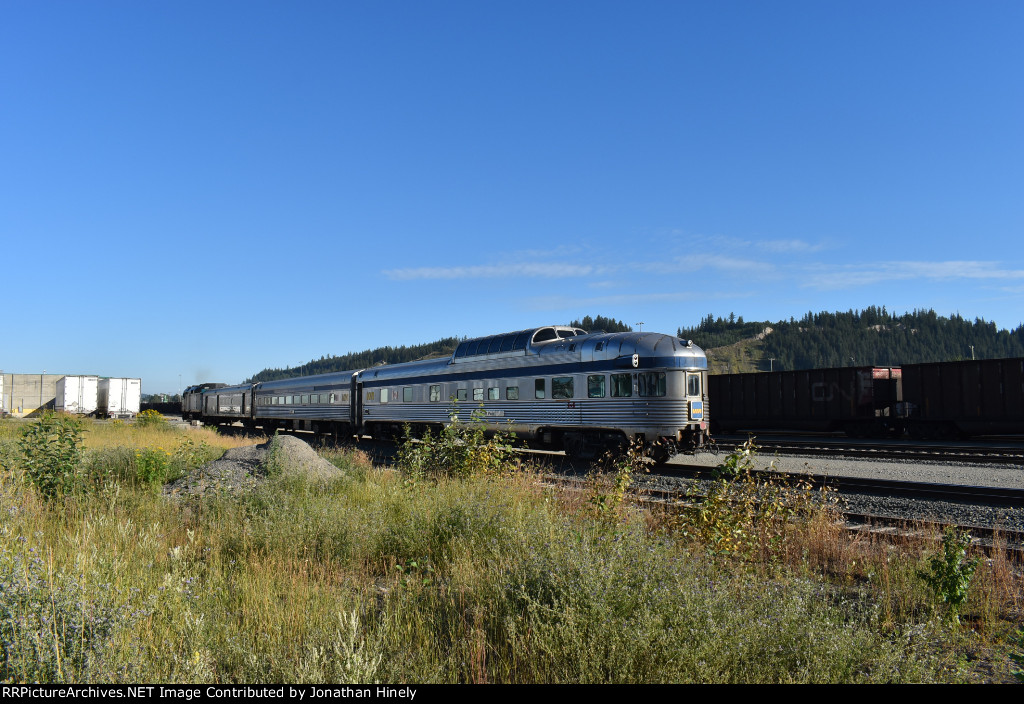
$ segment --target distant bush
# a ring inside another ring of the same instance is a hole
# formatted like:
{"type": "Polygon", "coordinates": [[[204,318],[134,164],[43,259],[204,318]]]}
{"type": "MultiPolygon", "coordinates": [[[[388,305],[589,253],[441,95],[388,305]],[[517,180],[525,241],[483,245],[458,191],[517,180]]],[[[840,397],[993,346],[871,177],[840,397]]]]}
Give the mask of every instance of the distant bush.
{"type": "Polygon", "coordinates": [[[137,426],[146,427],[159,426],[168,424],[166,418],[157,411],[152,409],[148,409],[143,411],[142,411],[136,416],[135,423],[137,426]]]}

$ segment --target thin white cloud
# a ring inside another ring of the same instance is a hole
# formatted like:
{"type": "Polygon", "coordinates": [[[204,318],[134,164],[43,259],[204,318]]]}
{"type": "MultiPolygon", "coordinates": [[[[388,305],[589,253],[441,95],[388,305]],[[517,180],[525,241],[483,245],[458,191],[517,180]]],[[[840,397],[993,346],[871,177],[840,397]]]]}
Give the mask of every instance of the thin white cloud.
{"type": "Polygon", "coordinates": [[[834,244],[824,240],[815,243],[795,238],[762,240],[736,237],[725,235],[710,235],[706,236],[696,236],[689,238],[690,243],[700,249],[711,250],[727,250],[750,252],[758,251],[768,254],[792,254],[813,253],[836,248],[834,244]]]}
{"type": "Polygon", "coordinates": [[[775,265],[759,260],[717,254],[695,253],[674,258],[643,261],[628,261],[615,264],[584,264],[549,261],[515,262],[493,265],[477,265],[442,267],[415,267],[384,270],[384,274],[390,279],[402,281],[425,280],[445,280],[518,277],[523,278],[574,278],[607,276],[626,271],[671,275],[691,273],[707,269],[729,272],[738,272],[747,275],[772,273],[775,265]]]}
{"type": "Polygon", "coordinates": [[[697,253],[664,260],[645,262],[635,262],[628,265],[632,269],[654,273],[665,274],[691,273],[705,269],[716,269],[720,271],[726,271],[752,273],[767,273],[775,267],[771,264],[755,259],[748,259],[717,254],[702,254],[697,253]]]}
{"type": "Polygon", "coordinates": [[[770,240],[751,243],[756,247],[764,251],[777,254],[802,253],[810,253],[822,251],[828,249],[828,245],[821,243],[814,244],[800,240],[794,239],[786,240],[770,240]]]}
{"type": "Polygon", "coordinates": [[[923,280],[1015,280],[1024,279],[1024,270],[1006,269],[999,262],[977,261],[918,262],[879,262],[823,268],[807,278],[803,286],[824,290],[859,287],[894,281],[923,280]]]}
{"type": "Polygon", "coordinates": [[[549,278],[580,277],[604,275],[610,270],[608,267],[550,262],[533,262],[495,265],[458,266],[454,267],[422,267],[386,270],[382,272],[389,278],[395,280],[418,280],[422,279],[435,280],[444,279],[449,280],[462,279],[521,277],[534,277],[549,278]]]}
{"type": "MultiPolygon", "coordinates": [[[[533,310],[560,310],[577,308],[582,309],[603,306],[632,306],[674,302],[694,303],[694,293],[689,291],[624,294],[603,296],[583,297],[571,297],[558,295],[534,297],[526,300],[526,306],[533,310]]],[[[712,300],[747,298],[758,295],[754,292],[742,292],[730,290],[710,293],[701,292],[700,303],[712,300]]]]}

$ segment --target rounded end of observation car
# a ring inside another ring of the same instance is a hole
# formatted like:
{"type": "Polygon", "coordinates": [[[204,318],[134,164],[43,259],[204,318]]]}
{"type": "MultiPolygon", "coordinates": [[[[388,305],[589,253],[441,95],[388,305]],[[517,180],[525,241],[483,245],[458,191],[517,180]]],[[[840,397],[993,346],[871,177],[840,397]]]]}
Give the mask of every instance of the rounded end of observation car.
{"type": "Polygon", "coordinates": [[[685,340],[671,335],[653,332],[594,333],[578,340],[582,361],[614,360],[617,366],[625,368],[650,368],[659,367],[701,369],[707,369],[707,359],[704,351],[690,340],[685,340]]]}

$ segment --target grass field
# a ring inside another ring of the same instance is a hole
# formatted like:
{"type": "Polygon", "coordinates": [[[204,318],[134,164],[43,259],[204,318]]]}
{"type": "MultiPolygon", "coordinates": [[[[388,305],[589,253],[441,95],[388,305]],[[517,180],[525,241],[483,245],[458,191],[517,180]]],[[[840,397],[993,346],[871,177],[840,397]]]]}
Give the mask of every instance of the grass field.
{"type": "Polygon", "coordinates": [[[644,514],[617,497],[615,477],[595,478],[590,494],[566,494],[540,487],[529,468],[448,476],[375,468],[358,450],[327,450],[321,454],[348,473],[342,480],[312,483],[282,474],[246,497],[214,496],[180,502],[163,498],[160,483],[238,444],[260,441],[165,425],[86,424],[73,492],[49,501],[27,482],[20,439],[26,423],[3,420],[0,424],[0,681],[25,682],[567,682],[948,682],[1011,681],[1021,653],[1022,577],[1002,555],[979,562],[957,624],[923,578],[938,544],[932,535],[896,544],[849,536],[837,528],[827,506],[812,508],[798,488],[753,488],[736,479],[691,516],[644,514]],[[158,449],[168,458],[160,471],[150,473],[146,453],[158,449]],[[768,502],[751,503],[750,492],[770,492],[768,502]]]}

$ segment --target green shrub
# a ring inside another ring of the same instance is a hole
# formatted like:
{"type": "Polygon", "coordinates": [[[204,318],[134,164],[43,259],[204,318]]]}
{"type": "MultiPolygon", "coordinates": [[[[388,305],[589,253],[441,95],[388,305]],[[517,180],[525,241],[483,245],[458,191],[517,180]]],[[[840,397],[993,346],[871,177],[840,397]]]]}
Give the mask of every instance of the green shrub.
{"type": "Polygon", "coordinates": [[[950,621],[959,622],[959,612],[967,597],[970,583],[978,563],[978,557],[967,559],[966,553],[971,541],[969,533],[961,533],[953,528],[947,528],[944,533],[942,543],[942,551],[930,557],[928,561],[930,571],[920,571],[919,575],[931,589],[936,598],[948,607],[947,613],[950,621]]]}
{"type": "Polygon", "coordinates": [[[590,487],[587,502],[600,520],[613,523],[620,518],[623,505],[628,491],[633,482],[634,475],[649,471],[647,465],[648,460],[644,454],[644,442],[639,440],[633,440],[624,453],[607,453],[602,461],[602,471],[592,473],[589,478],[590,487]]]}
{"type": "Polygon", "coordinates": [[[81,458],[82,430],[77,420],[62,414],[47,413],[37,422],[24,429],[19,443],[24,467],[29,480],[46,499],[54,500],[70,493],[75,489],[76,471],[81,458]]]}
{"type": "Polygon", "coordinates": [[[434,476],[469,477],[487,474],[498,474],[507,469],[512,457],[514,434],[501,432],[489,433],[483,421],[482,408],[474,412],[469,423],[461,423],[456,405],[449,414],[450,422],[437,435],[428,429],[420,440],[416,442],[407,426],[404,441],[398,448],[398,467],[411,476],[434,476]]]}
{"type": "Polygon", "coordinates": [[[166,480],[169,472],[172,454],[160,447],[153,448],[147,447],[135,450],[135,465],[137,478],[146,484],[155,485],[163,484],[166,480]]]}
{"type": "Polygon", "coordinates": [[[815,490],[808,480],[789,477],[773,472],[761,476],[754,471],[758,448],[750,439],[728,456],[716,472],[716,479],[702,496],[692,494],[693,506],[676,518],[672,527],[701,546],[711,554],[736,555],[746,559],[776,559],[793,543],[798,531],[813,524],[816,519],[832,521],[836,498],[829,489],[815,490]]]}

